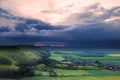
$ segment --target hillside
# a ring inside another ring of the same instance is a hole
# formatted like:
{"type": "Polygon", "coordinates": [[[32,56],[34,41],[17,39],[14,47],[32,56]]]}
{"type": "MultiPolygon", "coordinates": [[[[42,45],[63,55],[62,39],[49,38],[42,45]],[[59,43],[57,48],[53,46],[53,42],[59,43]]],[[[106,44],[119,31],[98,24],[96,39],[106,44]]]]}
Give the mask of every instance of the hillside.
{"type": "Polygon", "coordinates": [[[42,62],[42,60],[46,59],[50,56],[49,52],[45,50],[40,48],[41,47],[29,46],[1,46],[0,49],[0,77],[15,77],[19,76],[20,77],[24,75],[25,76],[29,76],[33,75],[33,71],[31,71],[31,67],[36,65],[38,63],[42,62]]]}

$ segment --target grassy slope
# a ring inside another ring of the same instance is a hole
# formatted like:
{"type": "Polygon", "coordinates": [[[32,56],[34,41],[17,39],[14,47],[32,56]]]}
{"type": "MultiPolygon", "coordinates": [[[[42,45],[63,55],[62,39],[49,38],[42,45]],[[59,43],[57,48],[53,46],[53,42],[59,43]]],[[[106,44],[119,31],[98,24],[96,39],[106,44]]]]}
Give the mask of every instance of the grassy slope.
{"type": "Polygon", "coordinates": [[[11,58],[15,63],[21,63],[25,61],[25,62],[29,62],[33,60],[34,58],[38,58],[37,55],[36,55],[29,51],[25,51],[24,49],[24,51],[20,50],[15,51],[7,50],[0,50],[0,56],[11,58]]]}
{"type": "Polygon", "coordinates": [[[6,65],[0,64],[0,70],[5,69],[19,69],[18,65],[17,67],[16,65],[18,64],[30,62],[34,61],[34,60],[42,58],[44,56],[46,56],[44,50],[40,49],[42,48],[37,48],[33,46],[18,46],[10,47],[12,46],[8,47],[0,47],[0,57],[4,57],[9,59],[12,60],[12,65],[6,65]]]}
{"type": "Polygon", "coordinates": [[[16,63],[29,62],[33,61],[36,57],[37,58],[39,57],[33,53],[29,50],[25,49],[27,50],[23,49],[18,48],[20,49],[13,49],[15,48],[12,49],[8,48],[10,49],[5,50],[7,49],[0,49],[0,56],[5,57],[12,59],[13,62],[16,63]]]}

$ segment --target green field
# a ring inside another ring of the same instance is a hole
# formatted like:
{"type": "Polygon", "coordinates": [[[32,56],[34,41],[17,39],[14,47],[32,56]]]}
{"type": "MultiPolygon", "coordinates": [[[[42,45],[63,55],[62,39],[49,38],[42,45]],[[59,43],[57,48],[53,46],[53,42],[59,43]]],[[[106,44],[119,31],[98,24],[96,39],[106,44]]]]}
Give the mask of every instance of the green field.
{"type": "Polygon", "coordinates": [[[55,69],[55,73],[56,71],[60,77],[61,75],[68,76],[120,76],[120,72],[114,72],[107,70],[73,70],[59,69],[55,69]]]}
{"type": "Polygon", "coordinates": [[[7,50],[5,49],[0,49],[0,60],[2,63],[0,63],[0,69],[1,71],[6,70],[4,71],[9,70],[9,72],[11,75],[10,71],[18,71],[23,69],[23,71],[24,75],[27,75],[25,74],[30,72],[24,72],[24,68],[29,67],[32,67],[28,65],[29,63],[32,64],[32,62],[37,61],[37,59],[43,60],[43,62],[41,63],[34,64],[32,68],[29,70],[31,71],[33,75],[32,76],[34,77],[28,76],[24,76],[25,77],[17,80],[120,80],[120,70],[119,68],[115,66],[117,64],[119,65],[120,58],[119,54],[114,54],[114,50],[111,54],[109,50],[103,51],[95,49],[97,50],[93,51],[95,50],[84,50],[86,51],[78,50],[79,51],[75,50],[50,50],[50,55],[45,51],[40,48],[35,49],[32,47],[13,47],[13,50],[10,46],[7,50]],[[111,66],[110,65],[114,65],[113,67],[110,71],[111,66]],[[2,62],[8,61],[8,63],[6,63],[6,64],[2,62]],[[27,63],[25,67],[23,63],[27,63]],[[20,66],[17,65],[20,64],[22,65],[20,66]],[[84,63],[79,63],[79,62],[83,62],[84,63]],[[12,64],[9,63],[10,61],[12,64]],[[20,67],[22,66],[23,64],[23,67],[20,67]],[[106,64],[111,64],[109,65],[106,64]],[[104,67],[99,67],[102,66],[104,67]],[[104,52],[106,53],[103,53],[104,52]],[[46,56],[48,57],[45,57],[46,56]],[[91,65],[92,64],[94,65],[91,65]]]}
{"type": "Polygon", "coordinates": [[[120,59],[120,57],[113,57],[109,56],[106,56],[102,57],[82,57],[80,58],[91,60],[97,60],[103,62],[112,62],[119,63],[120,59]]]}
{"type": "Polygon", "coordinates": [[[76,59],[76,58],[80,58],[81,57],[73,53],[69,52],[67,52],[67,54],[62,53],[64,54],[55,54],[55,52],[51,52],[51,54],[50,58],[53,59],[60,61],[65,59],[62,57],[67,56],[72,57],[76,59]]]}
{"type": "Polygon", "coordinates": [[[79,77],[37,77],[25,78],[19,80],[120,80],[120,76],[81,76],[79,77]]]}
{"type": "Polygon", "coordinates": [[[116,57],[120,57],[120,56],[119,52],[118,54],[109,54],[106,56],[116,57]]]}
{"type": "MultiPolygon", "coordinates": [[[[103,62],[107,62],[120,63],[119,60],[120,62],[120,54],[114,54],[108,53],[104,55],[103,53],[103,56],[99,56],[98,54],[87,54],[89,53],[85,54],[87,53],[81,51],[79,52],[75,52],[75,54],[72,50],[71,52],[69,51],[61,51],[64,53],[58,54],[57,54],[53,51],[51,51],[51,55],[50,58],[53,59],[60,61],[65,59],[63,58],[66,56],[71,57],[75,59],[80,58],[94,61],[97,60],[103,62]]],[[[97,53],[97,52],[96,51],[96,53],[97,53]]]]}
{"type": "Polygon", "coordinates": [[[54,69],[55,72],[57,72],[58,76],[78,76],[91,75],[91,73],[89,73],[85,70],[73,70],[61,69],[54,69]]]}
{"type": "Polygon", "coordinates": [[[57,71],[58,77],[32,77],[20,79],[21,80],[120,80],[120,72],[114,72],[107,70],[73,70],[59,69],[54,69],[55,71],[56,73],[57,71]]]}

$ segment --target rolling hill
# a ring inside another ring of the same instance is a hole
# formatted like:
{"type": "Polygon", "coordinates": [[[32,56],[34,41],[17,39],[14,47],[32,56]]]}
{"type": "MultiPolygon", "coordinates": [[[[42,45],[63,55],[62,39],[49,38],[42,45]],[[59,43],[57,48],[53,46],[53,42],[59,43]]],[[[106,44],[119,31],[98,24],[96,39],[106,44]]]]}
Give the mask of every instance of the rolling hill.
{"type": "Polygon", "coordinates": [[[49,52],[39,47],[33,46],[0,46],[0,77],[12,77],[23,76],[27,76],[31,75],[29,76],[33,75],[33,72],[31,71],[31,67],[37,64],[38,63],[42,62],[42,60],[48,58],[50,56],[49,52]]]}

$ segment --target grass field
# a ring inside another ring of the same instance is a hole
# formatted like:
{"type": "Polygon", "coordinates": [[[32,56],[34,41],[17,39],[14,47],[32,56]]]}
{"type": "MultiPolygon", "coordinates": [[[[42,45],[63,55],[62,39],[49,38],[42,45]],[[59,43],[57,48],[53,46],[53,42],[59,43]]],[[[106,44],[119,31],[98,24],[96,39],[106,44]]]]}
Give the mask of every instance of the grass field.
{"type": "Polygon", "coordinates": [[[59,76],[62,75],[67,76],[71,76],[69,75],[74,76],[120,76],[120,72],[115,72],[107,70],[74,70],[60,69],[55,69],[54,68],[55,72],[57,72],[59,76]]]}
{"type": "MultiPolygon", "coordinates": [[[[48,67],[48,71],[40,70],[40,68],[45,67],[43,65],[35,66],[37,67],[33,70],[35,75],[32,77],[28,77],[20,79],[17,80],[120,80],[120,71],[115,71],[105,70],[105,68],[102,68],[102,70],[96,69],[87,69],[81,70],[83,69],[76,70],[72,70],[68,68],[64,68],[65,67],[63,66],[67,64],[72,65],[72,61],[71,63],[69,59],[76,59],[80,58],[84,60],[91,61],[98,61],[108,63],[120,63],[120,54],[114,54],[114,52],[110,53],[108,50],[108,52],[106,51],[103,55],[102,51],[100,51],[96,50],[96,54],[94,51],[94,53],[89,51],[71,51],[73,50],[65,51],[61,50],[61,52],[60,53],[56,53],[56,51],[51,51],[50,54],[51,54],[49,58],[50,59],[56,60],[62,63],[62,65],[61,65],[63,68],[59,67],[53,67],[52,70],[56,73],[58,77],[50,77],[49,69],[48,67]],[[64,59],[67,59],[66,56],[69,57],[68,60],[68,61],[64,59]],[[88,54],[89,53],[91,54],[88,54]],[[65,61],[62,61],[63,60],[65,61]]],[[[9,50],[11,51],[4,50],[0,50],[0,56],[8,58],[12,61],[12,64],[10,65],[0,65],[0,69],[13,69],[17,70],[20,68],[15,64],[25,62],[31,62],[35,59],[37,58],[41,58],[42,57],[38,56],[39,52],[38,52],[35,54],[30,50],[23,49],[18,51],[16,50],[9,50]]]]}
{"type": "Polygon", "coordinates": [[[58,75],[61,76],[77,76],[88,75],[92,75],[85,70],[73,70],[61,69],[54,69],[55,73],[56,71],[58,75]]]}
{"type": "Polygon", "coordinates": [[[59,69],[54,69],[55,73],[56,71],[59,77],[32,77],[20,79],[21,80],[120,80],[120,72],[114,72],[106,70],[73,70],[59,69]]]}
{"type": "Polygon", "coordinates": [[[37,77],[25,78],[19,80],[120,80],[120,76],[81,76],[79,77],[37,77]]]}
{"type": "MultiPolygon", "coordinates": [[[[86,55],[85,53],[80,51],[80,53],[78,52],[76,53],[75,51],[75,53],[71,51],[72,52],[68,51],[69,52],[66,51],[64,55],[64,53],[58,54],[54,53],[56,52],[51,51],[51,55],[50,58],[53,59],[58,60],[59,61],[64,60],[64,56],[68,56],[74,58],[75,59],[80,58],[89,60],[93,60],[93,61],[97,60],[103,62],[109,62],[120,63],[119,60],[120,62],[120,54],[109,54],[109,53],[104,55],[104,53],[102,57],[97,54],[97,51],[96,54],[89,54],[88,56],[88,52],[86,55]],[[81,57],[81,55],[82,55],[82,56],[81,57]]],[[[101,55],[102,55],[102,54],[101,53],[101,55]]]]}
{"type": "Polygon", "coordinates": [[[97,60],[103,62],[115,62],[119,63],[120,59],[120,57],[114,57],[116,56],[113,57],[109,56],[106,56],[102,57],[82,57],[80,58],[91,60],[97,60]]]}
{"type": "Polygon", "coordinates": [[[65,53],[61,54],[56,54],[53,52],[51,52],[51,54],[50,58],[53,59],[58,60],[59,61],[64,60],[64,56],[68,56],[74,58],[74,59],[79,58],[81,57],[77,55],[76,55],[73,53],[69,53],[63,54],[65,53]]]}
{"type": "Polygon", "coordinates": [[[115,72],[107,70],[87,70],[87,72],[93,76],[120,76],[120,72],[115,72]]]}
{"type": "Polygon", "coordinates": [[[107,54],[107,56],[116,57],[120,57],[120,54],[107,54]]]}

